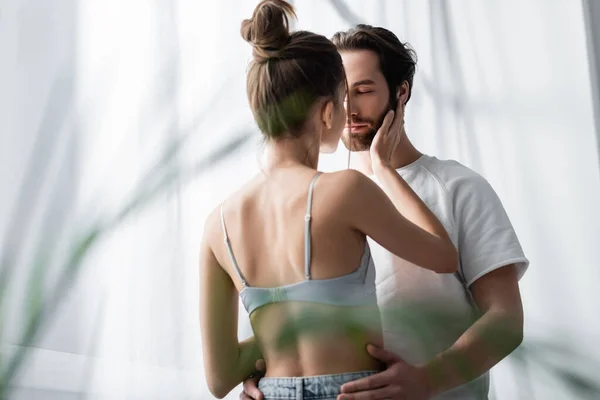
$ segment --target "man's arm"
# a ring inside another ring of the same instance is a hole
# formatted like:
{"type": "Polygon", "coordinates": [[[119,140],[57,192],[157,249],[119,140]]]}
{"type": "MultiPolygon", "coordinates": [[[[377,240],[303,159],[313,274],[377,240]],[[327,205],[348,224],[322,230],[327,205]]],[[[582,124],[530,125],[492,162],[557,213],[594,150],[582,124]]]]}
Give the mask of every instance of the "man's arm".
{"type": "Polygon", "coordinates": [[[516,267],[511,264],[490,272],[473,283],[471,289],[476,302],[481,312],[480,318],[449,348],[424,365],[414,366],[405,362],[398,356],[381,348],[369,346],[368,350],[371,355],[387,364],[387,369],[380,373],[342,385],[342,393],[337,400],[397,399],[410,400],[426,400],[439,394],[469,382],[486,372],[515,349],[522,342],[523,314],[517,279],[516,267]]]}
{"type": "Polygon", "coordinates": [[[523,337],[523,312],[515,265],[509,265],[492,271],[480,278],[472,284],[471,289],[475,301],[481,313],[480,318],[448,349],[440,354],[430,362],[420,367],[426,380],[431,397],[453,388],[467,383],[485,373],[520,345],[523,337]]]}
{"type": "Polygon", "coordinates": [[[427,399],[434,395],[462,385],[485,373],[521,343],[523,333],[523,313],[518,283],[528,264],[511,223],[496,193],[485,179],[473,173],[456,180],[450,191],[453,197],[453,212],[456,223],[462,277],[468,286],[480,313],[478,318],[459,338],[456,342],[425,365],[411,366],[395,355],[382,349],[370,348],[370,354],[388,364],[388,369],[381,373],[342,386],[343,399],[359,400],[378,391],[385,398],[415,400],[427,399]],[[401,398],[395,395],[401,392],[401,398]]]}
{"type": "Polygon", "coordinates": [[[486,372],[515,349],[521,343],[523,334],[523,312],[518,283],[528,264],[513,227],[499,197],[489,183],[480,175],[473,173],[466,173],[462,178],[457,180],[450,191],[453,195],[453,209],[458,238],[462,277],[471,293],[480,314],[479,319],[448,349],[423,366],[434,393],[439,393],[471,381],[486,372]]]}

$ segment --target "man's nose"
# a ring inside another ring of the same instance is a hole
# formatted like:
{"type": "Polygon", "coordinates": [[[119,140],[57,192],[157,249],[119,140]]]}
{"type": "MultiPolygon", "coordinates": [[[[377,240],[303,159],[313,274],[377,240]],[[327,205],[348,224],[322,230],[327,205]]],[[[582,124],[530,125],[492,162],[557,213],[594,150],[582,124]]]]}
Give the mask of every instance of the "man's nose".
{"type": "Polygon", "coordinates": [[[344,105],[346,110],[349,114],[349,118],[351,118],[353,119],[357,117],[359,113],[357,112],[359,111],[355,103],[347,101],[344,105]]]}

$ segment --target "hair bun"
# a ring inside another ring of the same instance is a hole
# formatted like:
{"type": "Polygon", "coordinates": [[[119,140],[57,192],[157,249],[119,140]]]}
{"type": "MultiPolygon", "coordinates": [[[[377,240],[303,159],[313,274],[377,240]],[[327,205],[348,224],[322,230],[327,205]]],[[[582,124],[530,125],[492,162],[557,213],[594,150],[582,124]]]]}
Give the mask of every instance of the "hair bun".
{"type": "Polygon", "coordinates": [[[243,21],[241,25],[241,34],[243,38],[253,46],[253,55],[256,61],[261,62],[265,62],[269,59],[274,58],[280,58],[291,37],[289,29],[289,18],[296,18],[296,14],[292,5],[286,1],[282,0],[263,0],[256,7],[251,18],[243,21]]]}

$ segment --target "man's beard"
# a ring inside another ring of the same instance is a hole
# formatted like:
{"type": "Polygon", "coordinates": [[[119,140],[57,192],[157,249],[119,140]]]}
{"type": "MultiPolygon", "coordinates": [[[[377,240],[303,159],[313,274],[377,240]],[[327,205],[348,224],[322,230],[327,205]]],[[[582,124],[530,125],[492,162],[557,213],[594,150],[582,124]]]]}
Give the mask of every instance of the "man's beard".
{"type": "Polygon", "coordinates": [[[358,118],[351,121],[354,123],[368,123],[370,126],[366,133],[346,132],[341,138],[343,143],[347,149],[353,152],[368,151],[378,131],[381,127],[386,114],[390,109],[384,111],[378,119],[376,124],[372,119],[358,118]]]}

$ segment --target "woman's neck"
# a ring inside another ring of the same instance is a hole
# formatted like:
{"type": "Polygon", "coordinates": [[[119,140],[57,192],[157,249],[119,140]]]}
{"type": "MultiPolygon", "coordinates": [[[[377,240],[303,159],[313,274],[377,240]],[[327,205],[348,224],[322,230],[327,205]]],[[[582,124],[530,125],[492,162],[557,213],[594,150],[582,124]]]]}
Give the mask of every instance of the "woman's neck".
{"type": "Polygon", "coordinates": [[[274,169],[283,167],[300,166],[305,166],[313,169],[317,169],[319,157],[319,144],[316,139],[312,140],[304,136],[309,135],[303,135],[298,138],[289,138],[272,140],[267,143],[265,158],[266,169],[274,169]]]}

